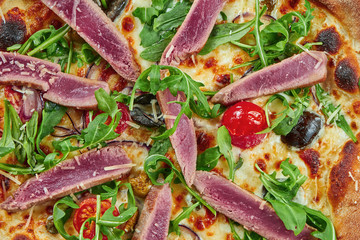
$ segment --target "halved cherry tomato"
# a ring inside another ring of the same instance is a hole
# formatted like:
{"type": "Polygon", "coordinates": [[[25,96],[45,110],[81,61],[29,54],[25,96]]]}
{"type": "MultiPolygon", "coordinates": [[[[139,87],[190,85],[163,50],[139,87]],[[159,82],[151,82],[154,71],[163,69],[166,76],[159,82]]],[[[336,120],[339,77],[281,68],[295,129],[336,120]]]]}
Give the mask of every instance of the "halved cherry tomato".
{"type": "MultiPolygon", "coordinates": [[[[121,117],[119,124],[115,130],[116,133],[121,134],[128,126],[127,121],[130,121],[130,115],[128,107],[125,104],[121,103],[117,103],[118,107],[118,109],[120,109],[122,114],[121,117]]],[[[86,124],[88,125],[90,121],[89,114],[89,112],[87,112],[86,115],[86,124]]],[[[93,114],[93,119],[98,115],[104,112],[102,111],[96,111],[94,115],[93,114]]],[[[105,123],[106,124],[110,124],[111,120],[110,116],[105,123]]]]}
{"type": "MultiPolygon", "coordinates": [[[[97,202],[97,198],[90,198],[83,200],[80,204],[79,208],[75,211],[73,222],[74,227],[79,233],[83,223],[89,218],[94,217],[96,217],[97,202]]],[[[91,239],[94,238],[95,234],[95,222],[93,221],[92,220],[91,224],[87,223],[85,224],[85,228],[83,233],[83,237],[91,239]]],[[[105,212],[107,210],[111,207],[111,203],[109,200],[105,200],[101,202],[101,206],[100,215],[101,217],[105,212]]],[[[115,216],[119,216],[119,211],[115,208],[113,212],[114,217],[115,216]]],[[[104,234],[102,240],[107,240],[107,238],[104,234]]]]}
{"type": "Polygon", "coordinates": [[[222,123],[228,130],[231,136],[232,140],[232,144],[241,148],[245,149],[253,147],[259,144],[263,141],[267,134],[255,134],[267,128],[268,126],[266,119],[265,111],[260,107],[250,102],[240,102],[228,108],[225,112],[222,119],[222,123]]]}

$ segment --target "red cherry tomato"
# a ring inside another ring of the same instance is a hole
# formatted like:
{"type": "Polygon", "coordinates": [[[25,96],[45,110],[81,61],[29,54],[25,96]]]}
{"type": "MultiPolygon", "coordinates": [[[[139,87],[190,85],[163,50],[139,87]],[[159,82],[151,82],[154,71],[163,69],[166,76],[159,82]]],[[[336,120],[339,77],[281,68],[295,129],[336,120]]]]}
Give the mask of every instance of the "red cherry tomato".
{"type": "MultiPolygon", "coordinates": [[[[97,216],[96,215],[97,198],[89,198],[84,200],[80,203],[80,204],[79,208],[75,211],[73,222],[74,227],[79,233],[83,223],[89,218],[97,216]]],[[[83,232],[84,239],[85,238],[92,239],[95,235],[95,222],[93,221],[92,220],[91,224],[87,223],[85,224],[85,228],[83,232]]],[[[111,204],[109,200],[105,200],[101,202],[101,206],[100,215],[102,216],[105,212],[107,210],[111,207],[111,204]]],[[[113,212],[114,217],[115,216],[119,216],[119,211],[115,208],[113,212]]],[[[107,240],[107,238],[104,234],[102,240],[107,240]]]]}
{"type": "Polygon", "coordinates": [[[22,101],[23,95],[22,93],[18,92],[13,90],[12,86],[5,86],[4,89],[4,93],[5,97],[11,104],[18,113],[23,103],[22,101]]]}
{"type": "MultiPolygon", "coordinates": [[[[129,110],[127,106],[125,104],[121,103],[117,103],[118,107],[118,109],[120,109],[122,114],[121,117],[119,124],[115,130],[116,133],[121,134],[128,126],[127,122],[131,120],[129,110]]],[[[87,112],[86,115],[86,124],[88,125],[90,123],[89,112],[87,112]]],[[[93,119],[98,115],[104,112],[102,111],[96,111],[94,115],[93,114],[93,119]]],[[[105,123],[106,124],[110,124],[111,120],[110,116],[105,123]]]]}
{"type": "Polygon", "coordinates": [[[240,102],[228,108],[225,112],[222,119],[222,123],[228,130],[231,136],[232,140],[232,144],[243,149],[251,148],[261,143],[266,136],[266,134],[255,134],[267,128],[268,126],[266,119],[265,111],[260,107],[250,102],[240,102]]]}

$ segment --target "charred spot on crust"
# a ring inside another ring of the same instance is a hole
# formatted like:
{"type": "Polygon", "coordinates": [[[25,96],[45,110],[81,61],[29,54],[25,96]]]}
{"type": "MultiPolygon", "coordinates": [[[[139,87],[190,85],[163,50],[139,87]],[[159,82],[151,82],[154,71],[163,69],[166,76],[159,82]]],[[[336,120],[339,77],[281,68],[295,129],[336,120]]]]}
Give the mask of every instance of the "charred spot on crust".
{"type": "Polygon", "coordinates": [[[349,59],[343,59],[337,64],[335,72],[335,81],[338,87],[348,92],[355,92],[358,87],[358,75],[355,68],[349,59]]]}
{"type": "Polygon", "coordinates": [[[27,236],[22,234],[18,234],[14,236],[13,240],[30,240],[32,239],[27,236]]]}
{"type": "Polygon", "coordinates": [[[336,54],[339,50],[342,44],[339,33],[337,32],[335,27],[330,27],[319,32],[317,36],[315,41],[318,42],[322,42],[322,45],[317,46],[317,49],[321,51],[325,51],[331,54],[336,54]]]}
{"type": "Polygon", "coordinates": [[[331,204],[334,208],[337,208],[338,204],[342,201],[345,196],[350,183],[353,180],[349,177],[349,173],[352,169],[352,167],[355,161],[358,161],[357,158],[359,152],[357,144],[349,140],[344,146],[340,154],[340,159],[338,164],[333,167],[330,173],[330,187],[328,192],[328,196],[331,204]]]}
{"type": "Polygon", "coordinates": [[[222,75],[217,75],[216,78],[216,82],[217,82],[221,85],[225,86],[230,84],[231,78],[230,74],[220,74],[222,75]]]}
{"type": "Polygon", "coordinates": [[[310,169],[310,176],[313,178],[317,176],[320,164],[319,157],[320,159],[320,153],[313,149],[306,149],[308,150],[300,151],[299,155],[302,160],[304,160],[304,161],[310,169]]]}
{"type": "Polygon", "coordinates": [[[25,40],[26,32],[26,26],[24,21],[19,19],[17,20],[10,20],[3,22],[0,26],[0,49],[4,50],[8,47],[12,46],[12,45],[21,43],[25,40]]]}
{"type": "Polygon", "coordinates": [[[289,4],[292,8],[296,8],[298,4],[300,1],[301,0],[289,0],[289,4]]]}

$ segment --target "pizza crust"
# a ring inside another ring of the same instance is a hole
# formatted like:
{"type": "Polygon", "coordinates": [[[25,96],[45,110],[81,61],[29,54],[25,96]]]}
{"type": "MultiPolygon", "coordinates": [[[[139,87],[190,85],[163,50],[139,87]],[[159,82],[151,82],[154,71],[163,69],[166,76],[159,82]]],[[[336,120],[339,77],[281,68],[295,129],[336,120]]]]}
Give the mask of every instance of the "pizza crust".
{"type": "MultiPolygon", "coordinates": [[[[348,141],[344,146],[340,154],[339,161],[332,169],[330,173],[328,194],[329,202],[332,208],[332,219],[337,233],[338,239],[354,240],[359,239],[360,233],[360,210],[359,206],[360,202],[360,188],[359,184],[360,178],[360,144],[348,141]]],[[[358,134],[358,140],[360,137],[358,134]]]]}
{"type": "Polygon", "coordinates": [[[311,2],[312,2],[326,8],[327,9],[342,22],[348,31],[350,33],[351,33],[354,38],[360,38],[360,27],[357,23],[357,22],[360,18],[360,0],[311,0],[311,2]]]}

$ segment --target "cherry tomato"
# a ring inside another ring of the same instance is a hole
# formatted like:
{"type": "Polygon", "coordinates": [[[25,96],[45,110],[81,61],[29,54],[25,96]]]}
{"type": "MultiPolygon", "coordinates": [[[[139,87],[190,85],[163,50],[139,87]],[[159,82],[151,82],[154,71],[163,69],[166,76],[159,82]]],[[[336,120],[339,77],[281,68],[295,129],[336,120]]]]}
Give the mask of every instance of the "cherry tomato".
{"type": "Polygon", "coordinates": [[[232,144],[243,149],[251,148],[259,144],[263,141],[267,134],[255,134],[269,127],[267,126],[265,111],[260,107],[250,102],[240,102],[228,108],[225,112],[222,119],[222,123],[228,130],[231,136],[232,140],[232,144]]]}
{"type": "Polygon", "coordinates": [[[5,97],[11,104],[15,109],[18,113],[23,103],[22,101],[23,95],[22,93],[15,91],[12,88],[12,86],[5,86],[4,89],[4,93],[5,97]]]}
{"type": "MultiPolygon", "coordinates": [[[[128,126],[127,121],[129,121],[131,120],[129,110],[127,106],[125,104],[121,103],[117,103],[118,107],[118,109],[120,109],[122,114],[121,117],[119,124],[115,130],[116,133],[121,134],[128,126]]],[[[87,112],[86,115],[86,124],[88,125],[90,121],[89,112],[87,112]]],[[[93,114],[93,119],[98,115],[104,112],[102,111],[96,111],[94,115],[93,114]]],[[[105,123],[106,124],[110,124],[111,120],[110,116],[105,123]]]]}
{"type": "MultiPolygon", "coordinates": [[[[97,216],[96,215],[97,198],[89,198],[84,200],[80,203],[80,204],[79,208],[75,211],[73,222],[75,228],[79,233],[83,223],[89,218],[97,216]]],[[[95,222],[93,221],[92,220],[91,224],[87,223],[85,224],[85,228],[83,232],[84,239],[85,238],[92,239],[95,235],[95,222]]],[[[105,211],[111,207],[111,203],[109,200],[105,200],[101,202],[101,206],[100,215],[102,216],[105,212],[105,211]]],[[[119,216],[119,211],[115,208],[116,209],[112,212],[114,216],[119,216]]],[[[104,234],[102,240],[107,240],[107,238],[104,234]]]]}

